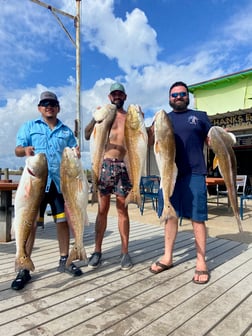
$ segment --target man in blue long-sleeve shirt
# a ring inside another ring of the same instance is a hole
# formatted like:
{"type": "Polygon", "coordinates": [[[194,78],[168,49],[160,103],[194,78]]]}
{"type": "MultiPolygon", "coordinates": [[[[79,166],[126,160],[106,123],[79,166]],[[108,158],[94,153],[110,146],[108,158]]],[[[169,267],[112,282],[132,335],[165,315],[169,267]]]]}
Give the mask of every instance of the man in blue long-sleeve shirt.
{"type": "MultiPolygon", "coordinates": [[[[60,166],[62,154],[65,147],[77,147],[78,154],[80,154],[74,135],[70,128],[63,124],[57,117],[60,110],[60,105],[57,97],[53,92],[46,91],[41,93],[40,100],[38,106],[38,111],[42,114],[39,118],[27,122],[22,125],[17,134],[15,153],[18,157],[30,156],[39,153],[45,153],[48,164],[48,175],[44,198],[41,204],[41,209],[45,209],[46,205],[50,204],[54,220],[56,224],[60,255],[58,270],[60,272],[67,272],[77,277],[83,273],[73,262],[68,269],[65,266],[69,251],[70,233],[64,210],[64,200],[60,188],[60,166]]],[[[12,283],[11,288],[15,290],[22,289],[31,278],[29,270],[23,269],[18,272],[15,280],[12,283]]],[[[26,251],[29,256],[31,255],[36,233],[36,224],[35,222],[26,244],[26,251]]]]}

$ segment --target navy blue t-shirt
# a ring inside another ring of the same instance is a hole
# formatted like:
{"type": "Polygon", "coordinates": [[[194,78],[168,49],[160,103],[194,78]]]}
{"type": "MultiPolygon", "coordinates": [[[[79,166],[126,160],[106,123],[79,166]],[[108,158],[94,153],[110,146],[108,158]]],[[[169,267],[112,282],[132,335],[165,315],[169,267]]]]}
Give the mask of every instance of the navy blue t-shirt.
{"type": "Polygon", "coordinates": [[[207,171],[204,154],[203,153],[204,142],[205,142],[208,132],[212,125],[206,113],[206,112],[188,109],[187,111],[183,112],[177,112],[171,111],[168,115],[173,125],[176,145],[176,162],[178,169],[178,176],[181,176],[192,173],[206,175],[207,171]]]}

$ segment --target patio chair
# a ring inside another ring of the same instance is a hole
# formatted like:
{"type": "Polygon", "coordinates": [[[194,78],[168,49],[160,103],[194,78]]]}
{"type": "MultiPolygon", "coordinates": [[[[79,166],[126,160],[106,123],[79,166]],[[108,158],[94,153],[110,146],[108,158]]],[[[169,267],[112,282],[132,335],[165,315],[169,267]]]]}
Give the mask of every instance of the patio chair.
{"type": "MultiPolygon", "coordinates": [[[[237,195],[240,196],[245,195],[245,191],[247,180],[247,175],[237,175],[236,178],[236,185],[237,195]]],[[[225,189],[226,190],[219,190],[219,185],[216,186],[217,198],[217,205],[219,205],[219,198],[222,197],[227,197],[228,199],[228,208],[230,204],[229,202],[228,193],[229,192],[225,189]]]]}
{"type": "Polygon", "coordinates": [[[151,175],[147,176],[142,176],[140,182],[140,187],[141,201],[142,201],[140,209],[141,215],[143,215],[144,209],[145,204],[147,200],[151,200],[153,210],[157,211],[158,196],[158,192],[160,185],[160,177],[156,175],[151,175]]]}
{"type": "Polygon", "coordinates": [[[245,189],[245,194],[240,196],[240,217],[243,221],[243,213],[244,211],[243,206],[246,200],[252,200],[252,188],[251,186],[247,186],[245,189]]]}

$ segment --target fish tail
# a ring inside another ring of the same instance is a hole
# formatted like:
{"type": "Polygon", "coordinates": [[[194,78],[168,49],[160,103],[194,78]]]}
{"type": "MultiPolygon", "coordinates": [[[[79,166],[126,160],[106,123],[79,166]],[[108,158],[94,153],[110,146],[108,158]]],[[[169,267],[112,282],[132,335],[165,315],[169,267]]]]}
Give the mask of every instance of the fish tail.
{"type": "Polygon", "coordinates": [[[125,207],[128,206],[129,203],[134,203],[138,205],[140,208],[141,206],[141,196],[139,192],[131,191],[130,191],[125,200],[125,207]]]}
{"type": "Polygon", "coordinates": [[[71,250],[67,260],[66,263],[67,268],[74,260],[87,260],[87,257],[85,249],[83,246],[79,246],[75,244],[74,245],[71,250]]]}
{"type": "Polygon", "coordinates": [[[35,267],[30,257],[26,255],[22,255],[24,256],[17,256],[15,262],[15,271],[18,271],[26,269],[26,270],[33,271],[35,270],[35,267]]]}
{"type": "Polygon", "coordinates": [[[160,218],[160,223],[164,223],[165,222],[169,219],[175,217],[177,217],[176,213],[172,205],[168,205],[167,207],[164,207],[162,214],[160,218]]]}

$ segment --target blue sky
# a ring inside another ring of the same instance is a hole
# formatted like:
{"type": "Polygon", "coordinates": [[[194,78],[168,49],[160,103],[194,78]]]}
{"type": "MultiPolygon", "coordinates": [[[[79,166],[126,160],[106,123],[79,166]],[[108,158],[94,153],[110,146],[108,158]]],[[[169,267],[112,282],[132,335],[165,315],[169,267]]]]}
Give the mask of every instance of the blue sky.
{"type": "MultiPolygon", "coordinates": [[[[169,112],[168,95],[169,86],[175,81],[183,79],[188,85],[247,69],[252,67],[252,4],[250,0],[110,0],[81,0],[81,108],[82,134],[85,126],[91,118],[95,107],[108,102],[107,94],[111,83],[116,80],[120,81],[125,85],[128,96],[125,108],[131,103],[140,105],[145,113],[147,127],[155,112],[162,108],[169,112]]],[[[38,117],[37,106],[40,93],[44,90],[53,90],[58,96],[61,103],[59,118],[73,129],[76,116],[75,48],[50,11],[29,0],[0,0],[1,8],[0,31],[0,74],[0,140],[2,145],[0,155],[0,168],[17,168],[23,165],[23,160],[14,156],[16,132],[24,121],[38,117]]],[[[49,0],[45,3],[72,15],[76,14],[76,0],[49,0]]],[[[89,143],[83,140],[82,149],[82,158],[85,169],[90,167],[89,143]]],[[[70,34],[75,40],[75,30],[73,20],[68,17],[58,15],[70,34]]]]}

